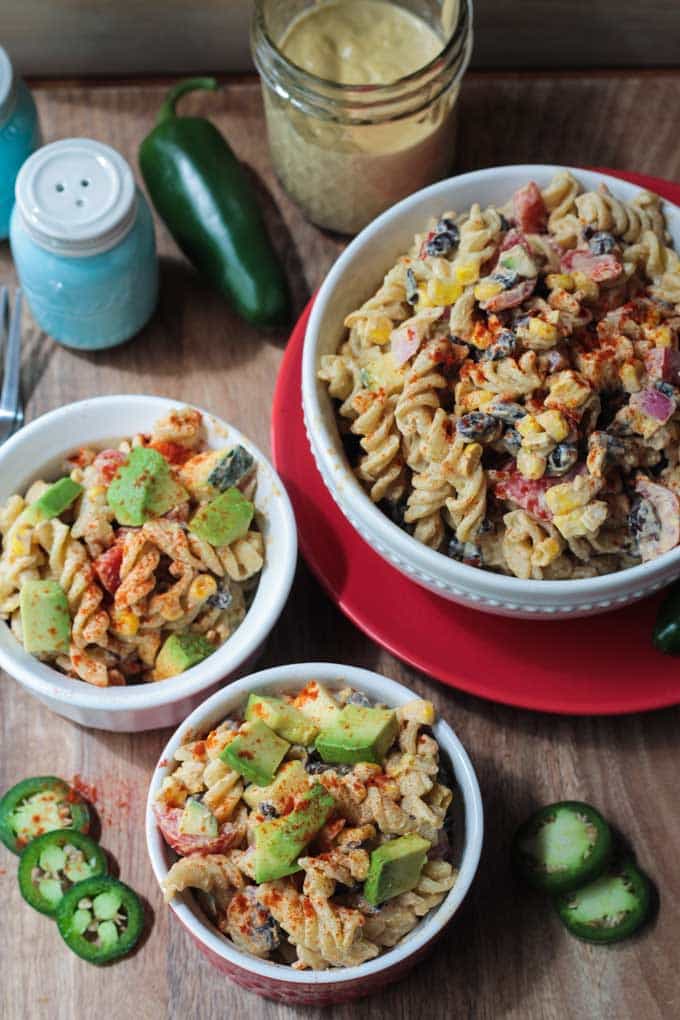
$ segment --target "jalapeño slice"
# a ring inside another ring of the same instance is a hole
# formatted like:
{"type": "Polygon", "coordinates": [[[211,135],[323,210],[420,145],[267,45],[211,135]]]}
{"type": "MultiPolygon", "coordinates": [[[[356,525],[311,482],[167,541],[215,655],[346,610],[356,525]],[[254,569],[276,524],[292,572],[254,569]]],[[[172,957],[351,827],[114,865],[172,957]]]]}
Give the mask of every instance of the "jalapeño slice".
{"type": "Polygon", "coordinates": [[[57,926],[62,937],[71,950],[86,961],[99,965],[104,964],[126,955],[136,944],[142,933],[144,922],[143,908],[137,894],[125,884],[108,876],[87,878],[73,886],[63,895],[56,912],[57,926]]]}
{"type": "Polygon", "coordinates": [[[7,848],[17,854],[35,838],[47,832],[69,828],[87,834],[90,822],[89,808],[75,791],[62,779],[51,776],[24,779],[6,792],[0,801],[0,838],[7,848]]]}
{"type": "Polygon", "coordinates": [[[611,865],[600,877],[574,890],[554,897],[554,904],[563,923],[570,933],[583,940],[596,943],[610,943],[619,941],[634,933],[644,922],[649,915],[651,902],[651,882],[630,860],[611,865]]]}
{"type": "Polygon", "coordinates": [[[33,840],[22,852],[18,870],[18,880],[21,893],[26,902],[37,910],[50,916],[54,916],[64,893],[75,884],[91,877],[106,875],[108,868],[106,856],[100,847],[89,837],[74,829],[63,829],[49,832],[33,840]]]}
{"type": "Polygon", "coordinates": [[[585,803],[574,801],[563,801],[544,807],[531,816],[516,832],[513,844],[513,858],[516,869],[526,882],[535,888],[554,893],[565,892],[583,885],[602,873],[611,855],[612,839],[609,826],[597,810],[585,803]]]}

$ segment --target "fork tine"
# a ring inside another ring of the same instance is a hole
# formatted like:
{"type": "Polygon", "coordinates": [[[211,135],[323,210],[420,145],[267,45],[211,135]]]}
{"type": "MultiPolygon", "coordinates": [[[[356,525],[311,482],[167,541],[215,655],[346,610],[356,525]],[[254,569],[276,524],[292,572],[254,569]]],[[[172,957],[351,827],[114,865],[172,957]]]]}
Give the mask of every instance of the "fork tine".
{"type": "MultiPolygon", "coordinates": [[[[0,407],[16,416],[19,409],[20,399],[19,387],[20,383],[21,329],[22,303],[22,291],[17,289],[7,339],[4,361],[4,372],[2,390],[0,397],[0,407]]],[[[7,295],[5,290],[4,297],[0,297],[0,305],[7,306],[7,295]]]]}
{"type": "Polygon", "coordinates": [[[8,301],[8,290],[6,286],[2,286],[0,289],[0,346],[4,346],[7,334],[9,306],[8,301]]]}

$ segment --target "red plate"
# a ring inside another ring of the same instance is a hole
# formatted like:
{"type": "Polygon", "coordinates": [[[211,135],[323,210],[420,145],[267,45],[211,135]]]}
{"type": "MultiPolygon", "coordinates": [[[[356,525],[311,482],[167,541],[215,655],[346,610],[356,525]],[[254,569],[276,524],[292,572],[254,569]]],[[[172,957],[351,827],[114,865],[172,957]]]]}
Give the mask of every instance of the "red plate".
{"type": "MultiPolygon", "coordinates": [[[[451,686],[502,703],[544,711],[574,714],[620,714],[669,706],[680,702],[680,662],[655,651],[650,640],[660,595],[619,611],[588,618],[555,622],[515,620],[481,613],[444,600],[410,581],[381,558],[357,534],[329,495],[312,457],[304,429],[301,396],[301,357],[311,301],[292,333],[278,376],[272,411],[273,460],[286,485],[296,513],[301,551],[310,567],[339,608],[372,639],[409,664],[451,686]]],[[[660,179],[605,170],[655,192],[680,205],[680,187],[660,179]]]]}

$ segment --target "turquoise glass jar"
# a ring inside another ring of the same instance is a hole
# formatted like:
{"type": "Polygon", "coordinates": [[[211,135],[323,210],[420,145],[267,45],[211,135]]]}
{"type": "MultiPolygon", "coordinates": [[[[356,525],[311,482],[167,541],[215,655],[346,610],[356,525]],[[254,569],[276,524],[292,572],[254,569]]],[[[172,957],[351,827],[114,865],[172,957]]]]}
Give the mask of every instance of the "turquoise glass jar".
{"type": "Polygon", "coordinates": [[[14,193],[16,178],[23,163],[40,145],[40,132],[36,107],[32,95],[22,80],[16,77],[7,53],[0,46],[0,241],[6,240],[9,235],[10,216],[14,202],[14,193]]]}
{"type": "Polygon", "coordinates": [[[158,294],[158,268],[153,222],[148,204],[136,185],[129,166],[119,154],[109,147],[88,139],[66,139],[41,148],[24,163],[16,182],[16,202],[10,223],[10,244],[19,280],[38,326],[63,345],[83,350],[96,350],[119,345],[139,332],[153,314],[158,294]]]}

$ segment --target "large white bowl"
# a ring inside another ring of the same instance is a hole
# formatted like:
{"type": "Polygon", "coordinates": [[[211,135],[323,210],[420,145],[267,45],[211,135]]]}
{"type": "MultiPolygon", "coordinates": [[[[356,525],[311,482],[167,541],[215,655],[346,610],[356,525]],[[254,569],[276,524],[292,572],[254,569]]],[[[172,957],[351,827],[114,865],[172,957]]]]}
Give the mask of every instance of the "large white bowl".
{"type": "MultiPolygon", "coordinates": [[[[483,839],[483,810],[478,781],[467,753],[449,725],[440,718],[432,728],[444,758],[450,763],[458,787],[453,802],[463,806],[458,816],[464,830],[456,840],[457,881],[440,906],[427,915],[400,944],[360,966],[322,971],[297,971],[288,966],[262,960],[236,949],[205,917],[192,894],[188,891],[172,899],[170,908],[213,964],[236,982],[261,995],[294,1004],[326,1005],[368,994],[404,975],[433,945],[458,910],[477,872],[483,839]]],[[[174,752],[183,742],[205,735],[223,719],[244,706],[251,692],[279,693],[297,691],[314,679],[334,690],[349,685],[379,702],[396,707],[417,696],[405,687],[381,675],[354,667],[329,663],[303,663],[269,669],[243,678],[216,693],[192,713],[173,735],[164,750],[150,783],[146,814],[146,839],[153,872],[161,884],[177,855],[165,844],[156,823],[152,807],[165,777],[174,769],[174,752]]]]}
{"type": "MultiPolygon", "coordinates": [[[[209,445],[215,447],[239,443],[251,452],[258,465],[258,485],[255,499],[259,524],[265,539],[266,556],[257,591],[245,619],[230,638],[205,660],[182,674],[161,682],[99,689],[66,676],[27,653],[4,622],[0,624],[0,666],[53,711],[88,727],[127,732],[177,725],[215,687],[252,663],[278,618],[285,603],[293,581],[297,556],[297,535],[294,515],[281,479],[259,449],[231,425],[202,410],[209,445]]],[[[101,447],[138,433],[149,433],[155,421],[183,402],[150,396],[120,395],[88,399],[45,414],[21,430],[0,449],[0,504],[13,493],[23,494],[32,481],[40,477],[50,481],[62,474],[64,457],[85,445],[101,447]]]]}
{"type": "MultiPolygon", "coordinates": [[[[520,580],[462,564],[426,547],[389,520],[370,500],[350,468],[339,437],[332,401],[325,385],[316,378],[321,356],[335,352],[344,333],[343,318],[376,291],[385,273],[410,246],[414,235],[429,218],[450,209],[464,211],[474,202],[503,205],[515,190],[530,179],[545,187],[559,167],[540,165],[498,167],[464,174],[423,189],[385,212],[362,231],[337,260],[318,293],[307,328],[303,360],[302,390],[306,428],[315,460],[329,492],[355,529],[374,550],[418,584],[452,601],[500,615],[533,618],[589,615],[619,607],[651,594],[680,575],[680,547],[648,563],[592,579],[557,581],[520,580]]],[[[630,200],[640,188],[603,174],[573,169],[573,173],[586,189],[595,189],[602,181],[620,199],[630,200]]],[[[665,214],[676,247],[680,250],[680,209],[666,201],[665,214]]]]}

